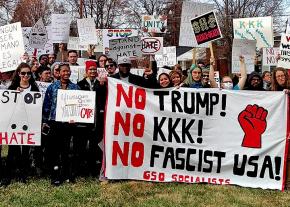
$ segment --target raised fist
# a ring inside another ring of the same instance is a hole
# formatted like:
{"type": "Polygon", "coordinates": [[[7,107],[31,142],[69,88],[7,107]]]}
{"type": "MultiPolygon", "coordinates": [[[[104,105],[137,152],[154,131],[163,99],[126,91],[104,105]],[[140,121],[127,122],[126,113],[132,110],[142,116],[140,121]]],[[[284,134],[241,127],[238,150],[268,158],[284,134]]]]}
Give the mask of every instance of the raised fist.
{"type": "Polygon", "coordinates": [[[261,135],[265,132],[267,125],[266,119],[268,112],[267,110],[262,107],[260,107],[257,105],[248,105],[245,110],[244,110],[239,114],[238,119],[240,125],[245,133],[242,144],[243,147],[254,148],[261,148],[261,135]]]}

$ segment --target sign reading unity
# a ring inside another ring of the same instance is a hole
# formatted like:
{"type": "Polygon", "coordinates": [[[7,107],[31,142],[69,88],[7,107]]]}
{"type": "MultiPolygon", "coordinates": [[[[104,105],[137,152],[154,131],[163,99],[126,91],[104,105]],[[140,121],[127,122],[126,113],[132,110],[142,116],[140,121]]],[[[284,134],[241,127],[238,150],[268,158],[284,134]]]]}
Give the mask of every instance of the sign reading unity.
{"type": "Polygon", "coordinates": [[[21,58],[25,51],[24,50],[24,46],[22,33],[21,24],[20,22],[19,22],[11,24],[0,27],[0,72],[5,72],[15,70],[17,67],[21,62],[21,58]]]}
{"type": "Polygon", "coordinates": [[[222,38],[222,36],[215,13],[216,12],[212,11],[197,17],[191,20],[191,24],[193,29],[195,38],[198,45],[215,40],[222,38]]]}
{"type": "Polygon", "coordinates": [[[237,39],[243,39],[256,40],[257,42],[257,48],[268,47],[273,47],[274,42],[273,35],[273,21],[272,17],[256,17],[254,18],[249,18],[233,19],[234,38],[237,39]]]}
{"type": "Polygon", "coordinates": [[[57,98],[56,117],[56,121],[64,122],[68,122],[72,121],[78,123],[94,123],[95,111],[95,92],[93,91],[71,90],[62,90],[58,90],[57,98]]]}
{"type": "Polygon", "coordinates": [[[281,38],[280,51],[280,58],[277,65],[278,67],[282,67],[286,69],[289,69],[290,67],[290,34],[282,34],[281,38]]]}
{"type": "Polygon", "coordinates": [[[158,15],[154,15],[148,16],[150,15],[143,15],[142,18],[142,29],[144,32],[155,33],[164,33],[166,32],[167,24],[167,16],[163,15],[159,16],[158,15]]]}
{"type": "Polygon", "coordinates": [[[41,145],[41,129],[42,107],[42,94],[39,92],[21,92],[9,90],[0,90],[0,108],[1,112],[0,127],[0,145],[41,145]]]}
{"type": "Polygon", "coordinates": [[[105,176],[109,179],[130,179],[163,182],[208,183],[226,185],[230,184],[256,188],[284,190],[287,153],[286,143],[287,139],[287,95],[283,92],[268,92],[262,93],[254,91],[243,91],[196,89],[182,88],[178,90],[166,89],[146,89],[129,84],[113,78],[108,78],[108,93],[105,129],[105,150],[106,154],[105,163],[105,176]]]}

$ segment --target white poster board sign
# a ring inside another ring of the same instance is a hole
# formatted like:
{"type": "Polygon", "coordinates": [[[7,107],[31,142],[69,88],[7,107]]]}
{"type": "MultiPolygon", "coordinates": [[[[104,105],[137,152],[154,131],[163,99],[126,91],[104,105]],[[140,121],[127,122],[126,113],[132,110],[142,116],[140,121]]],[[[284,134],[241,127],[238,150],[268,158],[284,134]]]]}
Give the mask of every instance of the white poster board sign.
{"type": "Polygon", "coordinates": [[[70,78],[71,82],[75,83],[75,84],[84,78],[85,72],[85,66],[70,66],[71,72],[70,78]]]}
{"type": "Polygon", "coordinates": [[[257,42],[257,48],[259,49],[263,47],[273,47],[274,43],[273,34],[273,18],[271,17],[255,17],[253,18],[247,18],[233,19],[234,39],[243,39],[256,40],[257,42]]]}
{"type": "Polygon", "coordinates": [[[177,63],[176,60],[176,47],[174,46],[172,47],[163,47],[163,55],[155,55],[155,59],[157,63],[158,68],[159,67],[166,66],[173,66],[177,63]]]}
{"type": "MultiPolygon", "coordinates": [[[[41,130],[42,108],[42,93],[38,92],[22,92],[20,93],[16,91],[6,90],[0,90],[0,97],[2,97],[0,103],[1,118],[0,121],[0,135],[1,133],[0,145],[41,145],[41,130]]],[[[20,26],[19,24],[19,29],[21,29],[20,26]]]]}
{"type": "Polygon", "coordinates": [[[255,40],[239,39],[235,39],[233,40],[232,55],[232,73],[240,73],[240,59],[239,61],[240,56],[243,56],[245,60],[246,68],[248,74],[249,74],[254,71],[254,60],[256,53],[256,42],[255,40]]]}
{"type": "Polygon", "coordinates": [[[36,81],[36,83],[38,87],[40,92],[42,92],[44,98],[47,89],[49,85],[53,84],[52,83],[46,82],[36,81]]]}
{"type": "Polygon", "coordinates": [[[5,72],[15,70],[20,63],[22,63],[21,58],[25,51],[24,49],[23,36],[22,34],[21,23],[19,22],[11,24],[0,27],[0,37],[1,41],[0,48],[0,72],[5,72]]]}
{"type": "Polygon", "coordinates": [[[67,47],[68,50],[76,50],[87,51],[88,49],[88,45],[86,45],[80,44],[80,42],[79,37],[69,37],[69,39],[67,47]]]}
{"type": "Polygon", "coordinates": [[[36,23],[31,29],[29,35],[29,44],[31,48],[38,49],[44,49],[45,46],[48,40],[48,34],[45,27],[42,19],[40,18],[36,23]]]}
{"type": "Polygon", "coordinates": [[[95,105],[96,99],[95,101],[96,92],[92,91],[74,90],[60,90],[59,88],[57,96],[56,117],[56,121],[64,122],[68,122],[72,121],[78,123],[94,123],[95,113],[95,105]]]}
{"type": "Polygon", "coordinates": [[[96,44],[97,42],[96,29],[95,22],[93,18],[86,18],[82,19],[77,19],[78,32],[80,40],[80,43],[86,45],[92,44],[96,44]]]}
{"type": "Polygon", "coordinates": [[[263,48],[263,58],[262,62],[263,66],[276,66],[277,64],[277,58],[280,53],[280,49],[278,48],[274,48],[270,47],[272,48],[263,48]]]}
{"type": "Polygon", "coordinates": [[[277,65],[278,67],[282,67],[286,69],[290,69],[290,34],[282,34],[281,38],[280,51],[280,58],[277,65]]]}
{"type": "Polygon", "coordinates": [[[52,25],[51,23],[52,31],[52,42],[55,43],[67,43],[69,39],[70,26],[71,22],[71,16],[68,14],[52,14],[52,25]]]}
{"type": "Polygon", "coordinates": [[[194,37],[194,34],[191,23],[191,19],[195,18],[197,16],[201,15],[210,11],[214,9],[214,5],[213,4],[201,3],[187,1],[183,1],[182,6],[181,20],[180,29],[179,42],[179,46],[198,47],[210,47],[207,43],[199,45],[197,43],[194,37]]]}
{"type": "Polygon", "coordinates": [[[163,15],[142,15],[142,31],[150,33],[165,33],[167,29],[167,16],[163,15]]]}

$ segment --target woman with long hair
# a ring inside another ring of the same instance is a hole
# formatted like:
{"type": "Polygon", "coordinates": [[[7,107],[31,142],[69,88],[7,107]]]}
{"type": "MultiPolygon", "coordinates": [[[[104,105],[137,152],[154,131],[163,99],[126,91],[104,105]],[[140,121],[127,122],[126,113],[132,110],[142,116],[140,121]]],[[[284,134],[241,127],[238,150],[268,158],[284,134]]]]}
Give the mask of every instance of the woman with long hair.
{"type": "Polygon", "coordinates": [[[275,68],[277,69],[274,69],[272,76],[271,86],[271,90],[274,91],[280,91],[287,90],[289,93],[290,87],[290,80],[287,72],[288,71],[283,68],[279,67],[275,68]]]}

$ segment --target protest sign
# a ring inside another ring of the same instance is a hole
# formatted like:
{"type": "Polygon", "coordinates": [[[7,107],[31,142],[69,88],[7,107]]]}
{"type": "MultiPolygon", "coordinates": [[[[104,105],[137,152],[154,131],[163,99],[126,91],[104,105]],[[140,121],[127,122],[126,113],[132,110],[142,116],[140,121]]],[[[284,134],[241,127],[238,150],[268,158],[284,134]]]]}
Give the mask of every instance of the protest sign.
{"type": "Polygon", "coordinates": [[[194,37],[194,34],[191,23],[191,19],[195,18],[195,17],[206,13],[213,10],[214,9],[214,5],[213,4],[201,3],[187,1],[183,1],[182,5],[181,22],[180,27],[179,42],[179,46],[198,47],[209,47],[207,43],[200,45],[198,45],[194,37]]]}
{"type": "Polygon", "coordinates": [[[263,48],[263,58],[262,62],[263,66],[276,66],[277,64],[277,58],[280,53],[280,49],[278,48],[263,48]]]}
{"type": "Polygon", "coordinates": [[[80,43],[83,44],[89,45],[90,44],[96,44],[97,42],[96,30],[95,26],[95,22],[93,18],[85,18],[83,19],[79,19],[77,20],[78,32],[80,40],[80,43]]]}
{"type": "Polygon", "coordinates": [[[141,37],[137,36],[133,36],[135,37],[131,37],[119,39],[114,39],[109,41],[109,47],[110,49],[109,56],[115,60],[116,60],[120,57],[125,56],[132,58],[141,57],[142,55],[142,50],[141,52],[142,46],[142,44],[141,37]]]}
{"type": "Polygon", "coordinates": [[[256,91],[238,91],[214,89],[198,89],[182,88],[178,90],[166,89],[144,89],[113,78],[108,78],[108,93],[105,129],[105,176],[109,179],[129,179],[162,182],[207,183],[225,185],[229,184],[257,188],[283,190],[286,176],[286,164],[288,148],[286,147],[287,135],[287,97],[284,92],[267,92],[263,93],[256,91]]]}
{"type": "Polygon", "coordinates": [[[95,109],[95,98],[96,92],[92,91],[72,90],[58,90],[57,98],[56,115],[56,121],[64,122],[68,122],[73,121],[77,123],[94,123],[95,109]]]}
{"type": "Polygon", "coordinates": [[[212,12],[209,12],[200,16],[196,17],[191,20],[191,24],[193,29],[195,39],[198,45],[202,45],[201,44],[222,38],[222,36],[218,23],[216,16],[214,11],[210,11],[212,12]]]}
{"type": "Polygon", "coordinates": [[[282,34],[281,38],[280,51],[280,58],[277,65],[278,67],[282,67],[286,69],[289,69],[290,67],[290,34],[282,34]]]}
{"type": "Polygon", "coordinates": [[[17,67],[21,62],[21,58],[25,51],[24,50],[24,46],[22,33],[21,24],[22,23],[18,22],[0,27],[0,72],[5,72],[15,70],[17,67]]]}
{"type": "Polygon", "coordinates": [[[88,45],[79,44],[81,43],[80,42],[79,37],[69,37],[69,39],[67,47],[68,50],[78,50],[87,51],[88,49],[88,45]]]}
{"type": "Polygon", "coordinates": [[[290,34],[290,18],[288,18],[286,22],[286,32],[284,33],[289,34],[290,34]]]}
{"type": "Polygon", "coordinates": [[[39,90],[43,95],[44,98],[47,89],[49,85],[53,84],[52,83],[46,82],[36,81],[37,86],[38,86],[39,90]]]}
{"type": "Polygon", "coordinates": [[[85,66],[70,66],[71,73],[70,78],[71,82],[75,83],[75,84],[84,78],[85,72],[85,66]]]}
{"type": "Polygon", "coordinates": [[[48,34],[45,27],[43,22],[42,19],[39,19],[36,23],[31,29],[29,35],[29,44],[31,48],[38,49],[44,49],[44,47],[46,43],[48,40],[48,34]]]}
{"type": "Polygon", "coordinates": [[[255,17],[253,18],[249,18],[233,19],[234,38],[237,39],[243,39],[256,40],[257,42],[257,48],[268,47],[273,47],[274,42],[273,35],[273,21],[272,17],[255,17]]]}
{"type": "Polygon", "coordinates": [[[216,83],[218,87],[219,89],[220,87],[220,82],[219,71],[214,71],[214,78],[216,83]]]}
{"type": "Polygon", "coordinates": [[[232,55],[232,73],[240,73],[240,62],[239,57],[242,56],[244,57],[246,66],[247,73],[249,74],[254,71],[254,60],[256,53],[256,42],[255,40],[239,39],[235,39],[233,40],[232,55]]]}
{"type": "Polygon", "coordinates": [[[52,36],[51,34],[52,42],[55,43],[68,43],[69,39],[70,26],[71,22],[71,18],[69,14],[52,14],[52,18],[51,16],[52,22],[52,26],[51,24],[52,30],[52,36]]]}
{"type": "MultiPolygon", "coordinates": [[[[51,40],[51,26],[46,26],[46,30],[48,34],[48,40],[45,45],[44,48],[45,49],[37,49],[37,51],[36,55],[41,56],[39,55],[45,54],[49,54],[54,52],[53,49],[53,44],[51,40]]],[[[34,48],[31,47],[29,43],[29,36],[31,29],[31,27],[22,27],[23,37],[23,39],[25,51],[26,52],[31,56],[34,55],[34,48]]]]}
{"type": "Polygon", "coordinates": [[[144,55],[162,54],[163,54],[163,37],[142,37],[142,48],[141,50],[144,55]]]}
{"type": "Polygon", "coordinates": [[[165,33],[167,28],[167,16],[163,15],[162,16],[156,15],[150,15],[152,16],[147,15],[143,15],[142,18],[142,26],[141,26],[143,31],[146,32],[151,33],[165,33]]]}
{"type": "Polygon", "coordinates": [[[108,73],[106,69],[104,68],[97,68],[97,71],[98,77],[102,79],[107,77],[108,73]]]}
{"type": "Polygon", "coordinates": [[[158,68],[159,67],[166,66],[174,66],[176,63],[176,47],[174,46],[172,47],[163,47],[163,55],[155,55],[155,59],[157,63],[158,68]]]}
{"type": "MultiPolygon", "coordinates": [[[[8,90],[0,90],[0,108],[1,112],[0,127],[0,145],[41,145],[41,129],[42,107],[42,94],[38,92],[23,92],[8,90]]],[[[21,30],[20,25],[19,28],[21,30]]]]}
{"type": "Polygon", "coordinates": [[[130,73],[136,75],[143,77],[143,75],[145,71],[145,69],[139,68],[131,68],[130,73]]]}

